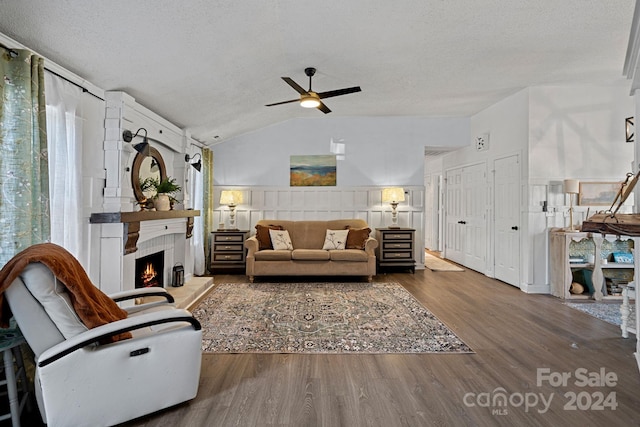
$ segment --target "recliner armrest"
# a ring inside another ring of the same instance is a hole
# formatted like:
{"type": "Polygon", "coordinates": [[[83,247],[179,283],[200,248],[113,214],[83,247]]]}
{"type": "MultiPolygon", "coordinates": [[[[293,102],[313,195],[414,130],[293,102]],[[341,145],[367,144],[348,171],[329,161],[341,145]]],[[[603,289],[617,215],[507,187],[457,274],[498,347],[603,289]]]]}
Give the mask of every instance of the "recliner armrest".
{"type": "Polygon", "coordinates": [[[119,292],[107,295],[116,302],[119,302],[132,299],[144,297],[155,296],[161,296],[166,298],[168,303],[173,303],[174,299],[172,295],[167,292],[164,288],[158,287],[149,287],[145,288],[138,288],[119,292]]]}
{"type": "MultiPolygon", "coordinates": [[[[174,310],[154,312],[142,314],[114,322],[109,323],[89,330],[64,341],[46,350],[41,354],[38,360],[38,366],[43,367],[54,362],[59,359],[82,348],[100,341],[106,338],[130,331],[164,323],[177,322],[189,322],[195,330],[201,330],[201,326],[198,320],[193,317],[187,310],[179,309],[174,310]]],[[[107,345],[118,345],[118,343],[125,343],[131,340],[123,340],[107,345]]]]}

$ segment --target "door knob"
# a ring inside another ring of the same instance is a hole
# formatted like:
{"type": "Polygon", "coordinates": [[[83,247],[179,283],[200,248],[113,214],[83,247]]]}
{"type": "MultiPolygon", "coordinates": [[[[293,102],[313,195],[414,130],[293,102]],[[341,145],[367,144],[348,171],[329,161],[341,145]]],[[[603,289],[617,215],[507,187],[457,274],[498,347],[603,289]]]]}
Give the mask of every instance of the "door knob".
{"type": "Polygon", "coordinates": [[[512,226],[511,229],[514,230],[518,230],[518,226],[512,226]]]}

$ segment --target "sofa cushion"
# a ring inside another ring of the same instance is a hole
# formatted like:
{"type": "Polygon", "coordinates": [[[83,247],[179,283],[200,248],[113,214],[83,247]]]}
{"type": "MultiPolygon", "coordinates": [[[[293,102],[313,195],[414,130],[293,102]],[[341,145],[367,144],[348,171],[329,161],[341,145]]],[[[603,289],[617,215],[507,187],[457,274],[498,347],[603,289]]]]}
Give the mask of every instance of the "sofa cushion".
{"type": "Polygon", "coordinates": [[[322,248],[324,250],[344,250],[349,230],[326,230],[325,239],[324,244],[322,248]]]}
{"type": "Polygon", "coordinates": [[[367,262],[369,257],[365,251],[358,249],[348,249],[344,250],[332,250],[328,251],[331,261],[342,261],[363,262],[367,262]]]}
{"type": "Polygon", "coordinates": [[[296,260],[321,261],[328,261],[330,258],[329,251],[320,249],[296,249],[292,251],[291,259],[296,260]]]}
{"type": "Polygon", "coordinates": [[[261,251],[255,252],[254,257],[256,261],[287,261],[291,260],[292,251],[267,249],[261,251]]]}
{"type": "Polygon", "coordinates": [[[269,232],[270,229],[277,230],[283,230],[282,226],[278,225],[271,225],[266,226],[260,225],[256,225],[256,238],[259,243],[259,250],[272,249],[273,248],[269,232]]]}
{"type": "Polygon", "coordinates": [[[364,249],[365,244],[369,237],[371,232],[371,229],[367,227],[365,228],[354,228],[347,226],[348,232],[346,243],[346,249],[364,249]]]}
{"type": "Polygon", "coordinates": [[[291,242],[290,236],[287,230],[274,230],[270,229],[269,232],[274,251],[275,250],[294,250],[293,246],[291,242]]]}

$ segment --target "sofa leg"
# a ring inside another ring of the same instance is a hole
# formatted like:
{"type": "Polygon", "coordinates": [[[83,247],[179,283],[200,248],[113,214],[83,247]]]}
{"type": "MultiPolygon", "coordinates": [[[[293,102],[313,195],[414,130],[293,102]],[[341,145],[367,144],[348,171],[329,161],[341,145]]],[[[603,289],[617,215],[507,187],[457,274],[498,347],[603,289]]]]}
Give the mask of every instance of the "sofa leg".
{"type": "Polygon", "coordinates": [[[249,279],[250,283],[254,283],[254,276],[249,276],[249,279]]]}
{"type": "Polygon", "coordinates": [[[372,277],[374,277],[370,275],[369,277],[368,275],[368,282],[371,283],[372,281],[372,277]]]}

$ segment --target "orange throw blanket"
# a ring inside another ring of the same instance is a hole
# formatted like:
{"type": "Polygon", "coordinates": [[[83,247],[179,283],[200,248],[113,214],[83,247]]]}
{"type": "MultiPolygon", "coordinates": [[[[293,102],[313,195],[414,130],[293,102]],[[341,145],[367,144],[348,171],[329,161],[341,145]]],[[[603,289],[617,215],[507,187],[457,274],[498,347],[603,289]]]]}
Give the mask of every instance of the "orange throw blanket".
{"type": "MultiPolygon", "coordinates": [[[[89,329],[126,318],[128,314],[122,309],[110,298],[93,285],[79,261],[65,249],[53,243],[43,243],[34,245],[22,251],[13,257],[0,271],[0,326],[8,327],[11,316],[10,308],[4,298],[4,292],[20,274],[29,263],[39,262],[47,266],[58,280],[66,286],[73,306],[79,318],[89,329]]],[[[127,332],[106,341],[111,342],[122,339],[131,338],[131,333],[127,332]]]]}

